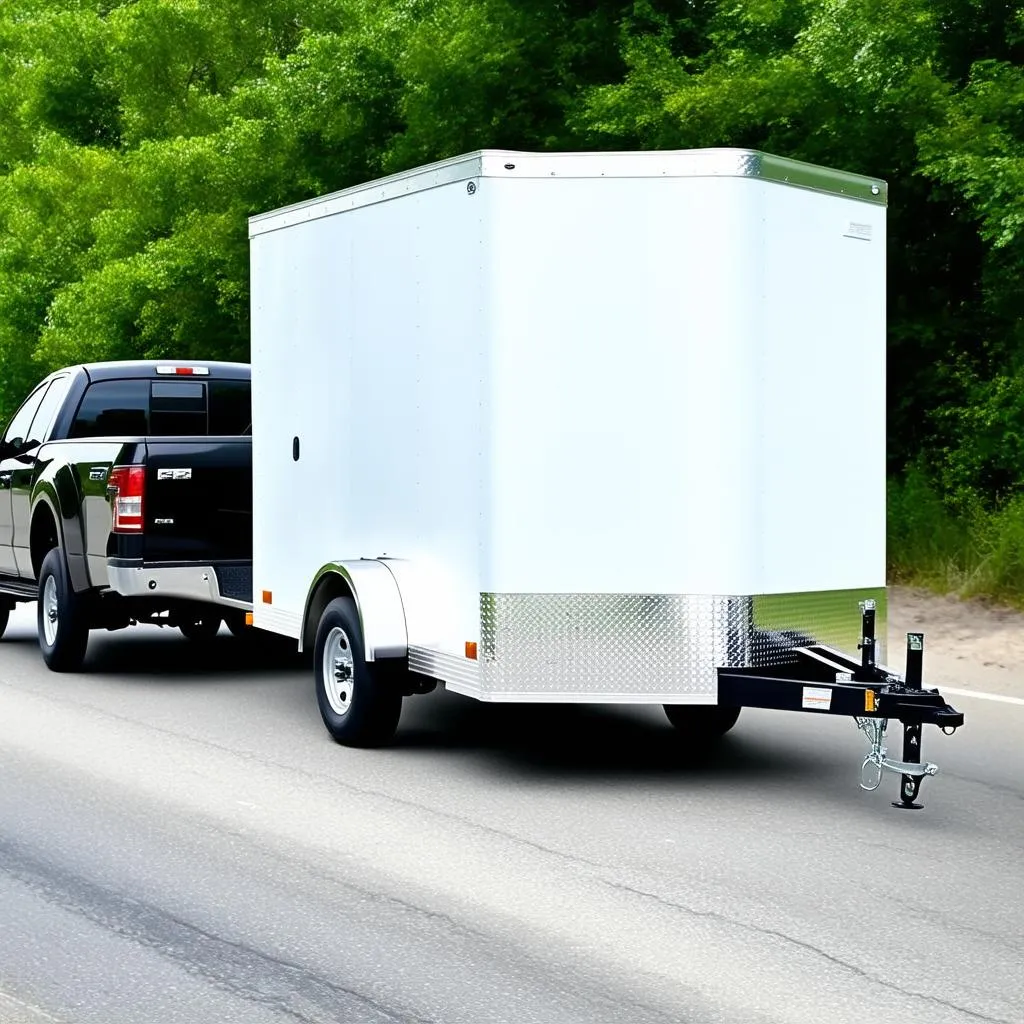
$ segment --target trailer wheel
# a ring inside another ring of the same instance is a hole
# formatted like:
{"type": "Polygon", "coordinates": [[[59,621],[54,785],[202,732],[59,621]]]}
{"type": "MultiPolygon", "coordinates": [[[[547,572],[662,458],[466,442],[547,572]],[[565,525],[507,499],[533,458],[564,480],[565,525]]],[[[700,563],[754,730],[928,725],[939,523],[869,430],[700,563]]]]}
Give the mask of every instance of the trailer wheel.
{"type": "Polygon", "coordinates": [[[39,643],[46,665],[55,672],[74,672],[80,670],[85,657],[89,636],[88,602],[86,597],[73,591],[62,550],[58,547],[50,550],[42,562],[39,574],[39,596],[37,606],[37,622],[39,643]]]}
{"type": "Polygon", "coordinates": [[[665,714],[680,735],[688,741],[699,744],[706,744],[722,737],[735,725],[741,709],[737,707],[714,705],[664,705],[665,714]]]}
{"type": "Polygon", "coordinates": [[[396,731],[401,712],[402,694],[383,663],[368,663],[365,659],[361,630],[354,602],[348,598],[336,598],[327,605],[318,625],[314,650],[314,668],[318,706],[327,730],[339,744],[356,747],[380,746],[388,742],[396,731]]]}
{"type": "Polygon", "coordinates": [[[11,609],[5,605],[0,605],[0,639],[6,630],[8,623],[11,609]]]}

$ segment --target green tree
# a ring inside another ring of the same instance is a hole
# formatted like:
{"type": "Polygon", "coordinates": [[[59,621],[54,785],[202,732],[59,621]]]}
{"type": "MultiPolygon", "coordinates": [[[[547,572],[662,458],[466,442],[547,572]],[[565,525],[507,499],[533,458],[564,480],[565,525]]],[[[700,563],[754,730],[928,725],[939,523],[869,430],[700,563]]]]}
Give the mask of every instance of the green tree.
{"type": "Polygon", "coordinates": [[[1024,26],[1018,8],[989,0],[313,0],[273,0],[254,6],[238,0],[5,0],[0,18],[0,413],[9,409],[40,372],[72,360],[140,355],[245,356],[248,348],[247,216],[476,147],[547,149],[749,146],[886,178],[890,181],[889,412],[891,469],[917,465],[956,503],[1002,502],[1021,489],[1024,346],[1021,277],[1024,212],[1024,26]]]}

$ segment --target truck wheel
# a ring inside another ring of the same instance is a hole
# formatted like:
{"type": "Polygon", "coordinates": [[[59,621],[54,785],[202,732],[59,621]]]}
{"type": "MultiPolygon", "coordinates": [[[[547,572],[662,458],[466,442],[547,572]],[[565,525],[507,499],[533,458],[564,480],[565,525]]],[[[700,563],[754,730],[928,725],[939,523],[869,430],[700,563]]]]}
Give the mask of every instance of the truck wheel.
{"type": "Polygon", "coordinates": [[[218,633],[221,623],[221,618],[217,616],[204,616],[191,621],[186,620],[179,623],[179,629],[186,638],[194,642],[203,643],[212,641],[218,633]]]}
{"type": "Polygon", "coordinates": [[[353,601],[348,598],[336,598],[328,604],[318,626],[314,650],[314,670],[318,705],[327,730],[336,741],[347,746],[364,747],[384,745],[392,738],[397,728],[402,706],[402,694],[382,665],[365,661],[360,625],[353,601]]]}
{"type": "Polygon", "coordinates": [[[0,637],[1,639],[8,625],[11,608],[5,606],[0,606],[0,637]]]}
{"type": "Polygon", "coordinates": [[[73,591],[62,551],[55,547],[44,557],[39,576],[39,595],[37,607],[38,638],[45,663],[52,670],[58,672],[74,672],[80,670],[85,657],[89,636],[88,606],[86,597],[73,591]]]}
{"type": "Polygon", "coordinates": [[[739,716],[740,708],[716,705],[664,705],[665,712],[670,722],[685,740],[697,744],[706,744],[722,737],[734,726],[739,716]]]}

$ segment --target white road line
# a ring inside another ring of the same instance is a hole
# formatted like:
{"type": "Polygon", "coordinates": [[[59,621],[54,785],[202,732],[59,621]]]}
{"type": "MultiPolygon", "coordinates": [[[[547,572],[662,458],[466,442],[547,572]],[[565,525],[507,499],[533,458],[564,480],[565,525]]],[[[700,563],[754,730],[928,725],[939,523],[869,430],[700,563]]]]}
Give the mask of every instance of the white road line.
{"type": "Polygon", "coordinates": [[[1010,696],[995,694],[979,691],[951,688],[939,685],[938,688],[941,694],[947,694],[958,696],[973,697],[979,699],[999,702],[1013,705],[1024,706],[1024,699],[1010,696]]]}
{"type": "Polygon", "coordinates": [[[0,991],[0,1011],[4,1011],[0,1020],[14,1024],[28,1024],[39,1021],[59,1023],[58,1019],[45,1012],[41,1008],[25,1002],[7,993],[0,991]],[[14,1014],[13,1018],[7,1014],[14,1014]]]}

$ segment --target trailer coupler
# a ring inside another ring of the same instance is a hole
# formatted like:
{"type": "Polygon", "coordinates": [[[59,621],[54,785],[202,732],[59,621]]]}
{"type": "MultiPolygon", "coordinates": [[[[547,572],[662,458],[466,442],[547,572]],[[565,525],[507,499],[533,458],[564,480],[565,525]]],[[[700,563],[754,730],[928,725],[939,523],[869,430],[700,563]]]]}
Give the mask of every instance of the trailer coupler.
{"type": "Polygon", "coordinates": [[[739,668],[719,669],[719,703],[732,706],[749,706],[851,716],[865,734],[871,747],[861,765],[861,789],[876,791],[886,771],[901,775],[900,799],[892,804],[899,809],[919,809],[922,805],[916,802],[924,778],[938,773],[937,765],[921,760],[922,726],[933,723],[949,736],[964,724],[964,715],[947,704],[937,689],[925,688],[922,683],[924,636],[920,633],[907,633],[907,670],[904,677],[876,664],[875,609],[874,601],[861,602],[862,624],[859,661],[824,645],[810,644],[792,649],[793,663],[773,669],[770,676],[762,674],[763,670],[739,668]],[[884,742],[889,720],[899,721],[903,727],[903,760],[890,759],[884,742]]]}
{"type": "MultiPolygon", "coordinates": [[[[889,759],[884,741],[888,720],[858,717],[855,722],[866,735],[870,744],[870,749],[862,764],[861,773],[861,788],[867,791],[873,791],[879,788],[885,770],[903,775],[900,802],[893,802],[893,806],[905,809],[920,809],[922,805],[915,802],[923,777],[936,775],[939,767],[933,763],[907,760],[901,761],[889,759]]],[[[921,725],[904,724],[905,746],[916,742],[919,752],[921,725]]]]}

